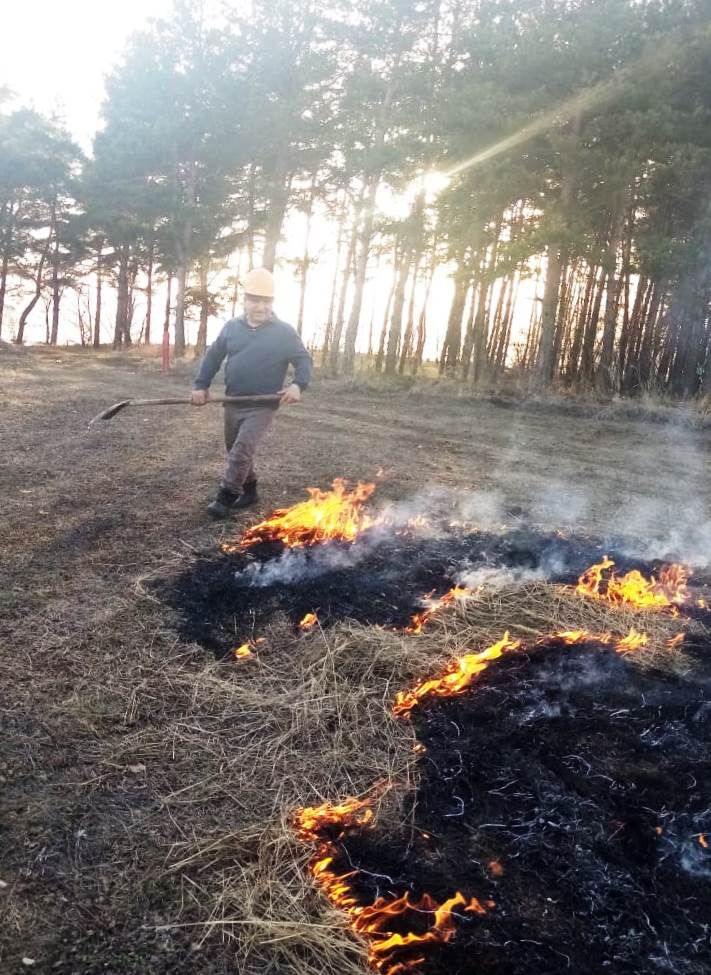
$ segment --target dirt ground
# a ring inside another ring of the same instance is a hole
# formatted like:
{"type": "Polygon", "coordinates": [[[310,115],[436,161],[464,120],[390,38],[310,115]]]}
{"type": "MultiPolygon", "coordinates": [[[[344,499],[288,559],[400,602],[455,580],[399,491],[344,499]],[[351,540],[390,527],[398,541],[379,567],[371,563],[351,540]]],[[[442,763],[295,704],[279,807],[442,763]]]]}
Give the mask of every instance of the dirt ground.
{"type": "MultiPolygon", "coordinates": [[[[331,702],[302,714],[285,698],[286,685],[319,686],[318,634],[298,645],[277,639],[261,677],[264,692],[240,690],[200,646],[179,642],[166,609],[141,585],[144,577],[176,569],[236,532],[238,526],[210,524],[202,511],[221,475],[221,410],[174,407],[128,412],[88,432],[87,420],[118,399],[188,393],[189,368],[164,377],[142,355],[86,354],[69,350],[13,351],[0,348],[0,722],[0,970],[72,973],[272,973],[362,970],[362,957],[346,938],[310,921],[318,899],[308,893],[308,878],[285,866],[294,901],[275,905],[275,887],[250,881],[253,898],[247,906],[235,894],[247,874],[268,878],[285,845],[284,832],[258,838],[251,817],[256,807],[265,821],[283,819],[295,794],[324,795],[330,783],[355,789],[398,764],[385,743],[368,756],[355,756],[344,715],[363,732],[394,680],[422,671],[422,656],[388,669],[382,645],[372,651],[361,633],[360,687],[370,679],[368,697],[348,689],[342,674],[322,677],[336,692],[340,751],[332,744],[331,702]],[[307,784],[290,781],[289,764],[283,765],[284,784],[270,794],[260,778],[268,725],[282,750],[301,748],[310,762],[307,784]],[[270,700],[285,724],[271,727],[270,700]],[[323,767],[331,762],[339,771],[326,778],[323,767]],[[298,912],[300,930],[288,926],[298,912]]],[[[327,486],[335,476],[368,480],[383,471],[376,498],[404,499],[441,487],[456,492],[468,517],[496,521],[517,505],[539,523],[689,539],[711,517],[710,432],[671,412],[664,423],[619,418],[609,406],[580,411],[361,388],[317,381],[299,406],[280,413],[259,462],[261,503],[240,521],[249,524],[270,509],[299,501],[308,485],[327,486]]],[[[330,664],[348,651],[354,637],[347,632],[328,645],[330,664]]]]}

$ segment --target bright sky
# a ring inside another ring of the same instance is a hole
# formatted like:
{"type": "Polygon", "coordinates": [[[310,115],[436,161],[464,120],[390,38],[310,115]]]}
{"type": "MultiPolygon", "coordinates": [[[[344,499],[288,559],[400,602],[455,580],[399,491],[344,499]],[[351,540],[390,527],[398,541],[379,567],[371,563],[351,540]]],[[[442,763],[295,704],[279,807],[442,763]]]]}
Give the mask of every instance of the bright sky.
{"type": "MultiPolygon", "coordinates": [[[[0,18],[0,88],[8,87],[15,93],[17,104],[32,105],[45,114],[56,111],[65,119],[68,129],[86,152],[90,149],[104,95],[104,77],[120,59],[130,34],[145,27],[150,19],[168,15],[174,0],[121,0],[117,3],[86,0],[5,0],[0,18]]],[[[319,266],[313,270],[307,303],[306,320],[306,339],[320,335],[325,317],[332,273],[333,245],[331,232],[321,234],[315,226],[311,251],[321,252],[319,266]]],[[[292,260],[301,256],[303,234],[298,215],[289,218],[280,253],[281,275],[279,314],[293,322],[298,305],[298,287],[294,278],[292,260]]],[[[452,283],[447,269],[441,269],[436,278],[430,304],[436,324],[428,342],[427,355],[436,354],[451,296],[452,283]]],[[[381,267],[377,273],[377,285],[367,296],[360,346],[365,347],[368,324],[372,318],[377,337],[392,273],[390,267],[381,267]]],[[[38,306],[31,319],[28,340],[41,341],[44,336],[44,310],[38,306]]],[[[65,301],[63,338],[75,341],[76,313],[65,301]]],[[[210,322],[210,339],[215,334],[224,317],[224,312],[210,322]]],[[[107,310],[103,340],[111,336],[111,311],[107,310]]],[[[396,203],[386,193],[382,202],[391,211],[396,203]]],[[[144,312],[137,308],[137,321],[144,312]]],[[[156,295],[156,308],[162,299],[156,295]]]]}
{"type": "Polygon", "coordinates": [[[43,112],[59,111],[65,118],[69,129],[85,150],[89,148],[103,97],[103,79],[120,56],[128,36],[143,27],[150,18],[164,15],[172,8],[172,0],[121,0],[117,3],[108,3],[101,0],[7,0],[2,5],[0,36],[0,86],[7,86],[15,92],[19,103],[32,104],[43,112]]]}

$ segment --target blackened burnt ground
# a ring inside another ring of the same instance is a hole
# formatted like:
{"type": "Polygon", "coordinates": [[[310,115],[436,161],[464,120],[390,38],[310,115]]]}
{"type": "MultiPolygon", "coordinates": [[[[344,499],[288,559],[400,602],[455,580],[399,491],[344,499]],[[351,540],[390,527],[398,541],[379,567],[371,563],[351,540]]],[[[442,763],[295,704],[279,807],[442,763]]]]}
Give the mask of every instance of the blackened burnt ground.
{"type": "MultiPolygon", "coordinates": [[[[280,543],[262,544],[244,552],[212,554],[199,559],[178,575],[155,579],[152,588],[176,612],[178,628],[185,639],[196,641],[221,656],[229,652],[231,648],[258,636],[277,613],[295,627],[306,613],[315,612],[323,626],[348,618],[365,624],[405,627],[415,612],[422,608],[422,596],[431,593],[438,598],[457,582],[463,572],[484,568],[532,572],[552,582],[573,584],[582,572],[610,551],[609,542],[558,533],[543,533],[522,527],[497,532],[452,530],[443,526],[441,534],[423,534],[406,530],[399,533],[367,533],[355,543],[325,543],[309,549],[285,550],[280,543]]],[[[653,575],[659,563],[642,563],[614,553],[615,566],[622,572],[634,567],[653,575]]]]}
{"type": "Polygon", "coordinates": [[[711,970],[709,907],[711,903],[711,851],[702,844],[711,837],[711,646],[697,647],[685,677],[648,667],[598,644],[566,647],[554,642],[531,652],[513,654],[493,664],[470,691],[456,698],[431,698],[412,713],[417,737],[427,750],[419,760],[420,783],[412,801],[412,832],[398,838],[368,829],[345,839],[334,870],[361,869],[357,890],[365,903],[376,897],[428,892],[442,901],[457,891],[497,905],[484,916],[461,915],[456,939],[446,946],[427,946],[421,970],[429,975],[521,975],[611,972],[638,975],[660,972],[700,975],[711,970]]]}
{"type": "MultiPolygon", "coordinates": [[[[168,578],[191,566],[194,552],[215,547],[273,509],[302,501],[307,486],[385,475],[374,500],[408,499],[430,485],[443,485],[466,498],[500,496],[501,506],[531,509],[533,521],[603,536],[609,530],[668,535],[691,510],[695,534],[711,511],[710,429],[690,426],[671,408],[664,424],[629,419],[610,406],[588,404],[586,416],[561,412],[556,404],[503,408],[495,403],[354,388],[318,380],[296,409],[280,413],[259,460],[261,504],[230,526],[208,523],[203,512],[221,476],[223,444],[219,409],[162,409],[124,414],[87,433],[87,420],[119,399],[186,395],[193,367],[161,377],[156,351],[27,350],[22,352],[0,348],[2,475],[0,530],[0,721],[2,733],[0,820],[0,972],[25,973],[24,956],[54,975],[222,975],[240,970],[251,975],[361,975],[364,960],[304,869],[309,853],[278,827],[285,809],[352,794],[412,760],[407,726],[386,719],[384,700],[457,652],[456,641],[484,647],[509,626],[516,637],[561,626],[611,627],[600,605],[539,588],[523,605],[521,595],[509,593],[471,606],[469,634],[435,624],[420,638],[345,625],[272,641],[244,665],[216,664],[213,652],[177,633],[174,613],[139,584],[146,576],[168,578]]],[[[677,626],[661,616],[641,623],[663,642],[677,626]]]]}

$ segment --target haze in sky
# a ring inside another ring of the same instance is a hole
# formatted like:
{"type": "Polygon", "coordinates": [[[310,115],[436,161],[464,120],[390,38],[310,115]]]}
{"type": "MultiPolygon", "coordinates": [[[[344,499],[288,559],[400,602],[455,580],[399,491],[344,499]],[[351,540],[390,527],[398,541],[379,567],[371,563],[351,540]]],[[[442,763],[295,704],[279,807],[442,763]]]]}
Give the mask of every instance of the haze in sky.
{"type": "Polygon", "coordinates": [[[65,118],[68,128],[86,151],[90,148],[104,94],[102,81],[121,55],[129,34],[143,28],[149,19],[167,14],[172,6],[172,0],[123,0],[119,3],[106,3],[100,0],[37,0],[22,3],[15,0],[7,0],[2,5],[0,37],[0,86],[11,87],[19,104],[32,105],[44,113],[56,111],[65,118]]]}
{"type": "MultiPolygon", "coordinates": [[[[0,22],[0,88],[10,87],[17,106],[32,106],[44,114],[57,113],[85,152],[90,153],[104,97],[104,78],[120,60],[130,34],[145,28],[151,19],[169,15],[174,0],[121,0],[117,4],[91,0],[4,0],[0,22]]],[[[334,261],[333,228],[316,215],[312,236],[312,254],[320,259],[312,275],[312,287],[308,295],[305,336],[312,341],[322,333],[334,261]]],[[[301,257],[305,226],[302,214],[291,214],[288,218],[280,254],[282,299],[277,310],[291,321],[298,304],[298,286],[291,267],[301,257]]],[[[363,334],[359,342],[365,345],[367,328],[379,330],[392,273],[389,263],[371,271],[378,284],[368,296],[363,315],[363,334]]],[[[429,302],[437,320],[444,322],[451,298],[452,284],[447,267],[438,268],[429,302]]],[[[385,190],[378,197],[378,207],[393,217],[404,216],[409,208],[385,190]]],[[[45,329],[41,307],[31,318],[27,334],[28,342],[44,340],[45,329]]],[[[65,301],[62,338],[76,342],[76,314],[65,301]]],[[[441,338],[441,329],[433,329],[425,353],[432,356],[441,338]]],[[[210,321],[208,335],[211,341],[225,317],[222,312],[210,321]]],[[[156,289],[156,308],[163,300],[161,286],[156,289]]],[[[144,313],[139,299],[136,311],[137,319],[144,313]]],[[[197,325],[187,322],[189,339],[197,325]]],[[[110,312],[107,306],[106,329],[110,329],[110,312]]]]}

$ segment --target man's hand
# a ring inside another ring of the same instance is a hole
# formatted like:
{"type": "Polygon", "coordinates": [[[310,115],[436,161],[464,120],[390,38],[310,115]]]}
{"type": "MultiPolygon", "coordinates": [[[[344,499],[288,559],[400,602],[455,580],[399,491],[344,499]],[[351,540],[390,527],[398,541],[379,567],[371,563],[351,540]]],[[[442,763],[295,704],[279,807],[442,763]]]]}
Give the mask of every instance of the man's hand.
{"type": "Polygon", "coordinates": [[[204,406],[207,402],[209,398],[209,390],[193,390],[191,393],[191,397],[190,401],[193,406],[204,406]]]}
{"type": "Polygon", "coordinates": [[[279,391],[278,395],[280,396],[280,406],[285,406],[300,402],[301,397],[301,390],[298,384],[292,383],[290,386],[279,391]]]}

